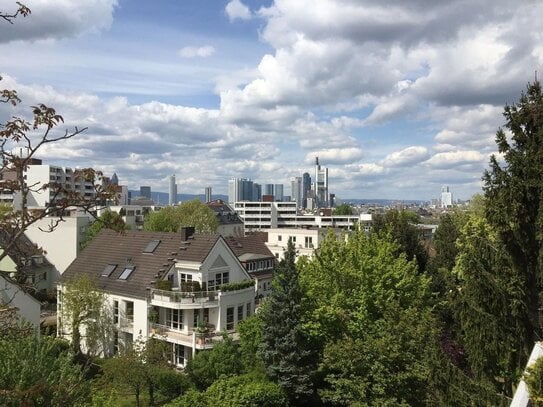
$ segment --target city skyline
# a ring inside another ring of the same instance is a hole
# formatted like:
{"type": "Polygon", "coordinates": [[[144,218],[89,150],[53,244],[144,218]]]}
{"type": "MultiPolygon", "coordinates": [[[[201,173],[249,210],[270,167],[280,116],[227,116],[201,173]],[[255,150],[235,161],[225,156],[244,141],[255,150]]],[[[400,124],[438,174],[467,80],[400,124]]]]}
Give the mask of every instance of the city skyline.
{"type": "MultiPolygon", "coordinates": [[[[29,0],[32,15],[0,26],[0,51],[3,56],[1,88],[18,89],[23,109],[0,105],[0,121],[28,111],[28,106],[44,102],[65,117],[63,128],[89,127],[84,134],[62,143],[45,146],[37,157],[47,164],[71,167],[92,166],[130,186],[149,185],[153,191],[168,191],[170,175],[175,173],[178,189],[187,193],[201,193],[207,185],[217,194],[227,194],[228,179],[235,177],[288,185],[289,180],[311,170],[316,155],[329,170],[330,190],[341,198],[428,199],[438,196],[442,185],[450,185],[456,198],[466,199],[481,189],[480,179],[491,154],[497,152],[493,136],[503,121],[503,105],[514,103],[543,63],[543,3],[472,0],[427,4],[412,0],[381,5],[373,1],[304,1],[269,0],[206,2],[153,2],[117,0],[62,2],[29,0]]],[[[4,2],[3,9],[17,8],[15,3],[4,2]]]]}

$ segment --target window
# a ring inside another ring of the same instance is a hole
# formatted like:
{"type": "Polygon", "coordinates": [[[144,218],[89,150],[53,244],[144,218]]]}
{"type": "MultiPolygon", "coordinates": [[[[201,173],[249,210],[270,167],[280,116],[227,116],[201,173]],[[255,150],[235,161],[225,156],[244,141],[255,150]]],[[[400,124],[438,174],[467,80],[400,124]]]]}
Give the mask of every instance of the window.
{"type": "Polygon", "coordinates": [[[229,272],[224,272],[222,273],[216,273],[215,276],[215,280],[208,280],[208,290],[211,291],[218,289],[219,289],[220,285],[229,283],[229,272]]]}
{"type": "Polygon", "coordinates": [[[193,277],[191,274],[180,273],[180,281],[184,282],[191,281],[192,281],[193,277]]]}
{"type": "Polygon", "coordinates": [[[251,314],[251,304],[250,302],[246,304],[246,315],[248,318],[251,314]]]}
{"type": "Polygon", "coordinates": [[[119,351],[119,339],[118,332],[116,329],[114,332],[113,350],[113,354],[116,355],[119,351]]]}
{"type": "Polygon", "coordinates": [[[148,243],[148,245],[144,248],[143,253],[149,253],[149,254],[153,253],[161,242],[161,240],[152,240],[152,241],[148,243]]]}
{"type": "Polygon", "coordinates": [[[127,267],[125,267],[125,268],[121,274],[118,279],[123,280],[127,280],[133,271],[134,271],[135,267],[131,266],[127,267]]]}
{"type": "Polygon", "coordinates": [[[229,330],[233,330],[234,328],[234,307],[229,307],[227,308],[226,323],[226,329],[229,330]]]}
{"type": "Polygon", "coordinates": [[[193,313],[193,327],[197,327],[199,325],[200,319],[200,310],[196,309],[195,309],[193,313]]]}
{"type": "Polygon", "coordinates": [[[243,305],[239,305],[237,308],[237,321],[238,323],[242,321],[243,319],[243,310],[244,306],[243,305]]]}
{"type": "Polygon", "coordinates": [[[291,236],[290,238],[293,243],[296,243],[296,236],[291,236]]]}
{"type": "Polygon", "coordinates": [[[203,321],[205,324],[209,324],[209,308],[204,308],[203,313],[203,321]]]}
{"type": "Polygon", "coordinates": [[[172,329],[176,329],[180,330],[184,329],[183,318],[183,310],[175,309],[169,309],[168,313],[168,317],[167,326],[171,327],[172,329]]]}
{"type": "Polygon", "coordinates": [[[101,275],[101,277],[110,277],[114,270],[116,269],[117,265],[115,264],[108,264],[104,269],[101,275]]]}
{"type": "Polygon", "coordinates": [[[282,236],[280,235],[278,235],[278,241],[281,242],[282,240],[282,236]]]}
{"type": "Polygon", "coordinates": [[[113,320],[114,324],[117,324],[119,321],[119,302],[116,300],[115,299],[113,306],[113,316],[114,314],[113,320]]]}
{"type": "Polygon", "coordinates": [[[134,317],[134,303],[130,301],[125,301],[125,315],[127,320],[133,321],[134,317]]]}
{"type": "Polygon", "coordinates": [[[183,345],[177,344],[173,344],[173,363],[177,365],[178,366],[184,366],[185,364],[185,348],[183,345]]]}
{"type": "Polygon", "coordinates": [[[305,248],[311,248],[313,247],[312,238],[311,236],[306,236],[305,239],[305,248]]]}

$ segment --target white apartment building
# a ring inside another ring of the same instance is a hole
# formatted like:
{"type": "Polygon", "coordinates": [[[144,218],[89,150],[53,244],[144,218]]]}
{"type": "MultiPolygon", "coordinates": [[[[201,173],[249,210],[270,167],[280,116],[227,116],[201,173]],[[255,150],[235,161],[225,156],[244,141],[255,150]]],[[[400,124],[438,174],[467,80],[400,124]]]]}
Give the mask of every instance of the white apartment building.
{"type": "MultiPolygon", "coordinates": [[[[182,369],[198,350],[209,349],[222,339],[221,332],[226,332],[235,339],[237,324],[254,313],[255,299],[254,282],[224,239],[218,234],[206,235],[193,233],[194,228],[185,228],[179,233],[164,233],[128,231],[121,235],[109,230],[101,231],[70,266],[63,275],[63,280],[83,274],[91,276],[106,294],[111,310],[116,333],[103,353],[107,355],[115,352],[120,344],[129,344],[139,338],[144,340],[152,336],[167,342],[171,348],[171,363],[182,369]]],[[[59,293],[58,335],[70,339],[69,324],[63,321],[61,286],[59,293]]]]}
{"type": "Polygon", "coordinates": [[[245,231],[260,230],[278,228],[332,228],[353,229],[359,225],[369,230],[372,218],[371,214],[351,215],[327,216],[323,214],[298,214],[296,202],[234,202],[234,209],[239,215],[243,221],[245,226],[245,231]]]}
{"type": "Polygon", "coordinates": [[[277,259],[282,259],[285,249],[286,251],[289,238],[293,242],[298,256],[306,256],[310,258],[313,256],[315,250],[317,249],[324,238],[327,232],[325,229],[312,228],[274,228],[267,230],[268,238],[266,245],[277,259]]]}

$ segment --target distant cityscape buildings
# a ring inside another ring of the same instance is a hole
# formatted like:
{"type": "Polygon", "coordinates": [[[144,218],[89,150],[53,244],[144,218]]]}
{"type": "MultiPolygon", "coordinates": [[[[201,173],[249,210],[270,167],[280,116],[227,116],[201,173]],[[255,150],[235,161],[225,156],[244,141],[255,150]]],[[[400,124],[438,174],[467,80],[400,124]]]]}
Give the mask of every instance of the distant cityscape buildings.
{"type": "Polygon", "coordinates": [[[440,203],[441,208],[447,208],[452,206],[453,204],[453,197],[448,185],[444,185],[441,190],[440,203]]]}
{"type": "Polygon", "coordinates": [[[174,174],[170,176],[169,181],[169,199],[168,204],[171,206],[176,204],[177,200],[177,187],[175,174],[174,174]]]}
{"type": "Polygon", "coordinates": [[[212,201],[212,188],[213,187],[209,186],[205,188],[205,202],[208,203],[212,201]]]}
{"type": "Polygon", "coordinates": [[[149,199],[151,199],[151,187],[149,186],[140,186],[140,196],[149,199]]]}

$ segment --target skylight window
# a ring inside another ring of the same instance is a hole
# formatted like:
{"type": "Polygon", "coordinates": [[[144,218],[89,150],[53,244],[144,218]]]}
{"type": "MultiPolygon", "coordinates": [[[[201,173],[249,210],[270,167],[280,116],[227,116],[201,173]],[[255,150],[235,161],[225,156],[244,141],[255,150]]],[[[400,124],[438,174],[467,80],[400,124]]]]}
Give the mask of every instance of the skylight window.
{"type": "Polygon", "coordinates": [[[101,277],[110,277],[113,271],[116,269],[117,265],[115,264],[108,264],[104,269],[101,275],[101,277]]]}
{"type": "Polygon", "coordinates": [[[135,267],[131,266],[129,267],[125,267],[125,268],[121,274],[118,279],[123,280],[127,280],[133,271],[134,271],[135,267]]]}
{"type": "Polygon", "coordinates": [[[148,243],[148,244],[143,251],[143,253],[153,253],[161,242],[161,240],[152,240],[152,241],[148,243]]]}

